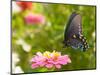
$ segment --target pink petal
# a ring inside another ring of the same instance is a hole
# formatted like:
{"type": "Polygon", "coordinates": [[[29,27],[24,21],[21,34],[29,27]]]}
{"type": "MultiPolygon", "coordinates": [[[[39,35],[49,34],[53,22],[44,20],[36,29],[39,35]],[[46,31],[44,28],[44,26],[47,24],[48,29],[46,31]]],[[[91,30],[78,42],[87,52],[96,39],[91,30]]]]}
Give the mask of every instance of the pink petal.
{"type": "Polygon", "coordinates": [[[31,60],[31,62],[36,62],[37,58],[37,56],[34,56],[31,60]]]}
{"type": "Polygon", "coordinates": [[[42,62],[35,62],[41,67],[42,67],[47,63],[40,61],[42,62]]]}
{"type": "Polygon", "coordinates": [[[48,68],[52,68],[53,66],[53,64],[47,64],[46,67],[48,68]]]}
{"type": "Polygon", "coordinates": [[[37,52],[36,55],[41,56],[43,56],[41,52],[37,52]]]}
{"type": "Polygon", "coordinates": [[[38,65],[34,63],[34,64],[31,65],[32,69],[34,69],[40,66],[38,66],[38,65]]]}
{"type": "Polygon", "coordinates": [[[47,59],[45,57],[41,56],[35,56],[33,61],[36,62],[43,62],[47,59]]]}
{"type": "Polygon", "coordinates": [[[60,56],[58,60],[59,63],[64,65],[68,63],[72,63],[71,62],[70,58],[66,55],[62,56],[60,56]]]}
{"type": "Polygon", "coordinates": [[[70,63],[71,63],[71,59],[67,59],[67,62],[70,63]]]}
{"type": "Polygon", "coordinates": [[[60,69],[61,67],[61,65],[55,65],[56,68],[60,69]]]}

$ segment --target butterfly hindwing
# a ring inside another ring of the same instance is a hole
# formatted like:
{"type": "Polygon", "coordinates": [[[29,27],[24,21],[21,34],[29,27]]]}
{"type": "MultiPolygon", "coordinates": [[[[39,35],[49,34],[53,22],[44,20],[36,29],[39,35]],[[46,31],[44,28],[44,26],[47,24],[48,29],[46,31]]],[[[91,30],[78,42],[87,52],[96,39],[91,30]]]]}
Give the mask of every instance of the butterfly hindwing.
{"type": "Polygon", "coordinates": [[[87,43],[86,40],[82,34],[82,20],[80,15],[74,12],[75,13],[71,13],[73,14],[71,15],[68,23],[66,29],[65,27],[64,40],[64,44],[67,46],[71,46],[73,48],[78,49],[76,48],[81,48],[82,50],[86,50],[88,46],[87,47],[87,43]]]}

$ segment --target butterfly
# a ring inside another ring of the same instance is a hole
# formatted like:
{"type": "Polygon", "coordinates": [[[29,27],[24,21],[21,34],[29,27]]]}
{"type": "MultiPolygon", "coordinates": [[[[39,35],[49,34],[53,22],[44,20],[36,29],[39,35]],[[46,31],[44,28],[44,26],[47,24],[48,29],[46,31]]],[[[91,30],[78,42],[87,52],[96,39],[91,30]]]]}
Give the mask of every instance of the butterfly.
{"type": "Polygon", "coordinates": [[[75,49],[76,49],[80,48],[82,51],[86,51],[88,47],[88,45],[85,37],[83,36],[82,31],[82,19],[79,13],[78,15],[76,12],[73,12],[70,17],[67,25],[65,29],[64,37],[64,41],[63,42],[65,46],[66,48],[66,46],[70,46],[75,49]]]}

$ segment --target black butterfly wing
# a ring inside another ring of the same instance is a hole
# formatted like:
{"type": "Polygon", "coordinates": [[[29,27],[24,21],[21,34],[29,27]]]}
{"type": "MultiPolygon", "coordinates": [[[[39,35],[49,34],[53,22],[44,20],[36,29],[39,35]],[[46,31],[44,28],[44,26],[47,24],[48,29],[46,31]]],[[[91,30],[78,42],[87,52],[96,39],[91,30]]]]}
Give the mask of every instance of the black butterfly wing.
{"type": "Polygon", "coordinates": [[[80,15],[74,12],[73,14],[72,12],[72,16],[71,14],[69,21],[65,30],[64,37],[64,43],[66,46],[70,46],[76,49],[78,48],[82,48],[84,51],[87,47],[87,43],[86,40],[82,34],[82,20],[80,15]]]}
{"type": "Polygon", "coordinates": [[[68,23],[66,27],[64,35],[64,39],[66,40],[71,37],[75,34],[79,35],[79,32],[81,35],[82,31],[81,18],[81,16],[77,14],[74,12],[75,13],[71,13],[73,14],[71,15],[68,23]]]}

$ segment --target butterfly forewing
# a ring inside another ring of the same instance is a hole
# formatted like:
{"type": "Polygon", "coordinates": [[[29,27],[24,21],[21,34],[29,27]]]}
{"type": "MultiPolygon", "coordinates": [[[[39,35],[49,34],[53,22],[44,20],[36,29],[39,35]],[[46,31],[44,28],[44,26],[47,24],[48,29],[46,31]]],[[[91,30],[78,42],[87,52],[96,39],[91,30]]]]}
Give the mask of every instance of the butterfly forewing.
{"type": "Polygon", "coordinates": [[[67,26],[66,27],[64,37],[65,35],[65,39],[66,39],[73,36],[74,34],[79,35],[79,32],[81,35],[82,31],[81,20],[81,16],[75,13],[73,13],[70,18],[67,26]]]}

